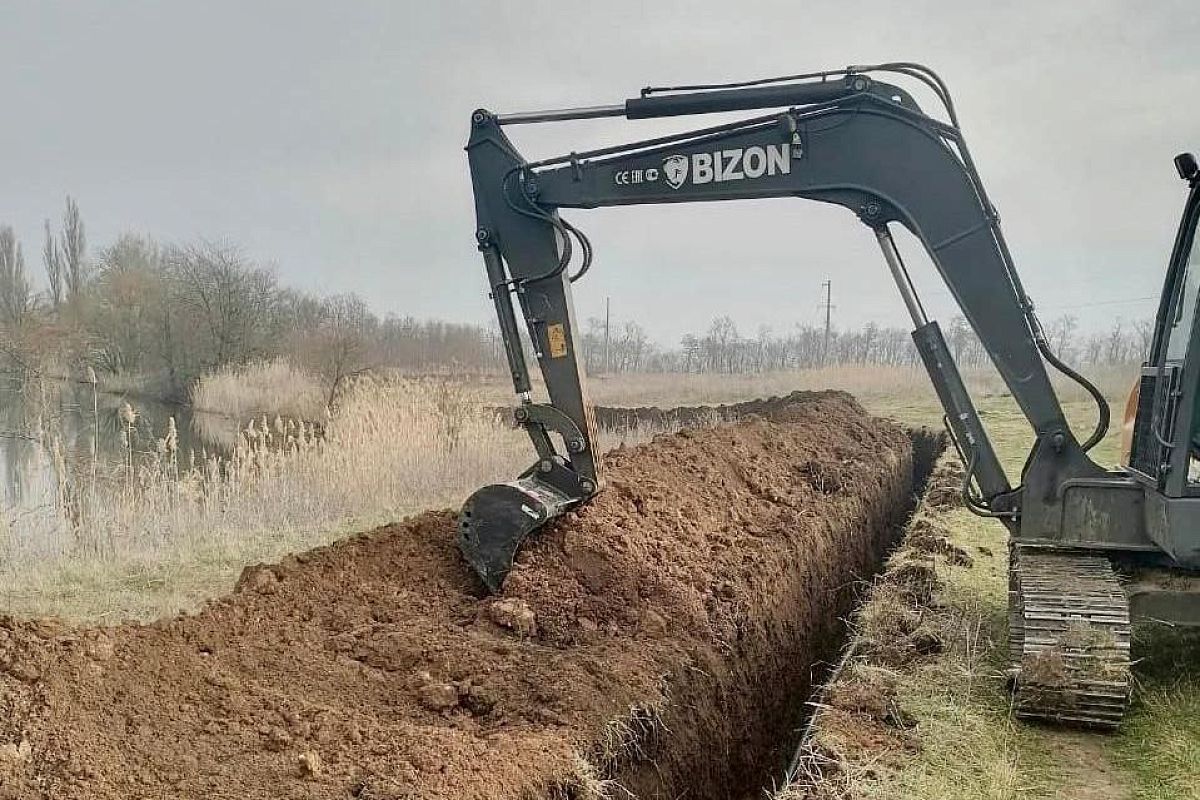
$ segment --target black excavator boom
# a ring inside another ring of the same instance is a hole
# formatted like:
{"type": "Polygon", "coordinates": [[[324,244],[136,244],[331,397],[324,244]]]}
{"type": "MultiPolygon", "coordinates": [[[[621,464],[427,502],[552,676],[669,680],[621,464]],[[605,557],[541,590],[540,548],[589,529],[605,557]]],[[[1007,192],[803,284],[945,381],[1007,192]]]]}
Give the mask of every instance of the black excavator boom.
{"type": "MultiPolygon", "coordinates": [[[[1200,569],[1200,485],[1183,490],[1186,455],[1172,444],[1195,426],[1175,424],[1200,396],[1200,351],[1186,365],[1177,346],[1173,363],[1152,362],[1142,383],[1156,393],[1139,422],[1146,460],[1166,463],[1115,472],[1100,467],[1087,454],[1108,428],[1108,408],[1100,391],[1053,354],[1012,261],[995,211],[974,166],[945,84],[929,69],[911,63],[894,63],[731,84],[651,88],[621,104],[507,114],[474,111],[467,149],[476,206],[476,240],[482,252],[516,395],[515,421],[528,432],[539,459],[514,482],[481,488],[464,505],[460,528],[460,549],[490,590],[499,591],[522,541],[536,529],[602,490],[604,479],[575,331],[572,285],[592,264],[592,246],[585,234],[560,216],[561,209],[765,198],[798,198],[843,206],[871,229],[912,321],[914,342],[946,412],[947,428],[968,469],[963,496],[970,510],[1006,524],[1021,552],[1071,552],[1200,569]],[[891,236],[895,224],[914,234],[957,302],[1031,426],[1035,443],[1017,486],[1010,484],[936,321],[929,319],[891,236]],[[575,119],[672,117],[762,109],[758,116],[664,136],[532,161],[521,157],[503,127],[575,119]],[[1081,439],[1071,430],[1047,371],[1047,364],[1081,384],[1098,403],[1097,427],[1081,439]],[[916,82],[932,92],[944,111],[940,118],[924,112],[905,88],[876,79],[880,73],[916,82]],[[550,402],[535,403],[517,316],[518,305],[550,402]]],[[[1184,301],[1194,311],[1196,281],[1185,280],[1196,216],[1195,161],[1180,157],[1176,166],[1193,187],[1160,311],[1159,337],[1180,336],[1186,345],[1195,340],[1195,316],[1180,312],[1184,301]],[[1163,331],[1168,317],[1176,320],[1172,333],[1163,331]]],[[[1105,585],[1093,557],[1054,561],[1059,573],[1081,563],[1077,586],[1105,585]]],[[[1023,715],[1039,713],[1028,693],[1022,699],[1023,715]]],[[[1045,580],[1032,575],[1014,585],[1045,587],[1045,580]]],[[[1025,649],[1047,645],[1029,629],[1025,649]]]]}

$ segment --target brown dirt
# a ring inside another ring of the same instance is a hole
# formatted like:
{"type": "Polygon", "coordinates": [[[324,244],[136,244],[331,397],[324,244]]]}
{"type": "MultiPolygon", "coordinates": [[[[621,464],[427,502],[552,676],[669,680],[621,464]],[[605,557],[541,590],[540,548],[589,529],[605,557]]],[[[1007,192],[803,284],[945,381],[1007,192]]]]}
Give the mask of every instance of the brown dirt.
{"type": "Polygon", "coordinates": [[[645,425],[651,425],[666,428],[680,427],[684,428],[709,426],[716,422],[730,422],[756,416],[771,420],[786,421],[788,407],[795,402],[804,403],[809,398],[821,395],[838,395],[849,397],[843,392],[813,392],[797,391],[785,396],[751,400],[738,403],[695,406],[684,406],[665,409],[655,406],[627,407],[608,407],[598,406],[593,409],[595,422],[599,427],[619,430],[645,425]]]}
{"type": "Polygon", "coordinates": [[[788,734],[798,722],[819,661],[835,656],[856,580],[869,576],[911,500],[913,451],[908,435],[894,424],[871,418],[846,394],[793,395],[757,411],[765,418],[709,430],[692,430],[609,455],[609,488],[587,506],[530,540],[500,598],[487,598],[456,553],[452,513],[430,513],[244,573],[233,593],[191,616],[105,629],[69,629],[51,621],[0,621],[0,798],[420,798],[596,797],[613,780],[639,797],[723,798],[748,792],[789,754],[788,734]]]}
{"type": "Polygon", "coordinates": [[[939,461],[930,477],[924,500],[925,505],[931,512],[941,512],[962,507],[962,482],[966,472],[959,460],[947,458],[939,461]]]}
{"type": "Polygon", "coordinates": [[[1062,782],[1055,792],[1055,800],[1129,800],[1133,794],[1126,778],[1112,763],[1110,750],[1105,739],[1092,732],[1055,730],[1043,732],[1050,758],[1062,771],[1062,782]]]}
{"type": "Polygon", "coordinates": [[[949,532],[941,523],[935,522],[925,516],[914,521],[905,538],[905,545],[917,552],[928,555],[942,555],[952,566],[973,567],[974,558],[964,549],[952,543],[949,538],[949,532]]]}

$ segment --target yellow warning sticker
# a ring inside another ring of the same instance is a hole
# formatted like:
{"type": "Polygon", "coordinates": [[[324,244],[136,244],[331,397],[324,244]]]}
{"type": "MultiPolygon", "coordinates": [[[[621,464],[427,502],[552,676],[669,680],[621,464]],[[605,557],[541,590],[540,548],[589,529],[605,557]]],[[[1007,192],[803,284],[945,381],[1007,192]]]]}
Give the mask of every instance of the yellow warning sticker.
{"type": "Polygon", "coordinates": [[[564,325],[561,323],[553,323],[548,326],[547,333],[549,351],[551,358],[560,358],[566,356],[568,351],[564,325]]]}

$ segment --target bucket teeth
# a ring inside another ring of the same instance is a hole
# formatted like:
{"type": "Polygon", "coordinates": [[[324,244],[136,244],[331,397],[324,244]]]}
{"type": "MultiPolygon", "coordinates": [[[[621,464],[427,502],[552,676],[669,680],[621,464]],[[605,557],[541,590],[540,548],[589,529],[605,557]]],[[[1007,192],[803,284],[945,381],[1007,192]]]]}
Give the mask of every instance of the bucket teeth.
{"type": "Polygon", "coordinates": [[[1014,683],[1014,710],[1018,718],[1038,719],[1078,727],[1117,729],[1123,720],[1130,698],[1130,627],[1128,601],[1107,557],[1015,549],[1010,570],[1009,612],[1010,616],[1010,658],[1014,683]]]}

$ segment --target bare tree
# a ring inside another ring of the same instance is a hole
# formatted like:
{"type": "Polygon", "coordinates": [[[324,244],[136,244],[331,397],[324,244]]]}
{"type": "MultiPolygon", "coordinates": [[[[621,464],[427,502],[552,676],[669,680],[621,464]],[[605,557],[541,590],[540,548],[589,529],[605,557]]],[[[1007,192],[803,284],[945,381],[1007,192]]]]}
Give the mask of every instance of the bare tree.
{"type": "Polygon", "coordinates": [[[149,368],[151,357],[159,347],[158,337],[163,334],[162,321],[168,310],[165,306],[165,284],[161,250],[153,241],[125,233],[114,244],[98,252],[95,275],[89,287],[90,302],[87,317],[87,325],[90,331],[92,360],[96,368],[115,373],[132,372],[149,368]]]}
{"type": "Polygon", "coordinates": [[[729,373],[736,372],[737,351],[740,339],[735,322],[728,316],[722,316],[714,319],[703,342],[710,368],[729,373]]]}
{"type": "Polygon", "coordinates": [[[322,305],[324,318],[308,349],[310,362],[324,380],[328,390],[327,402],[331,405],[345,380],[364,371],[369,365],[369,347],[374,319],[363,300],[356,295],[348,294],[327,298],[322,305]]]}
{"type": "Polygon", "coordinates": [[[864,327],[860,354],[858,360],[862,364],[875,363],[874,350],[879,330],[878,324],[871,322],[864,327]]]}
{"type": "Polygon", "coordinates": [[[280,350],[278,305],[280,296],[273,273],[267,269],[248,264],[235,247],[221,244],[204,243],[169,249],[164,259],[167,290],[162,318],[161,359],[168,368],[175,392],[183,391],[190,380],[210,369],[226,364],[237,364],[277,354],[280,350]]]}
{"type": "Polygon", "coordinates": [[[1125,359],[1126,339],[1124,333],[1122,320],[1118,317],[1115,321],[1107,337],[1105,353],[1106,363],[1111,364],[1117,364],[1124,363],[1125,359]]]}
{"type": "Polygon", "coordinates": [[[33,299],[30,284],[25,273],[24,259],[21,247],[17,241],[13,229],[9,226],[1,226],[0,231],[0,324],[14,330],[22,328],[26,322],[33,308],[33,299]]]}
{"type": "Polygon", "coordinates": [[[605,366],[604,362],[604,335],[605,323],[604,319],[597,317],[589,317],[586,321],[581,346],[586,372],[593,374],[599,374],[605,366]]]}
{"type": "Polygon", "coordinates": [[[702,342],[696,335],[688,334],[681,339],[682,357],[682,371],[686,372],[699,371],[701,367],[702,342]]]}
{"type": "Polygon", "coordinates": [[[1148,358],[1154,332],[1154,321],[1149,319],[1142,319],[1134,322],[1134,332],[1136,352],[1135,355],[1138,360],[1144,360],[1148,358]]]}
{"type": "Polygon", "coordinates": [[[84,286],[87,278],[85,260],[86,241],[83,222],[76,202],[68,195],[66,202],[61,239],[61,248],[67,300],[73,303],[82,297],[84,286]]]}
{"type": "Polygon", "coordinates": [[[616,370],[621,372],[636,371],[642,368],[643,361],[649,351],[649,339],[644,329],[635,322],[630,321],[625,323],[622,333],[613,343],[616,370]]]}
{"type": "Polygon", "coordinates": [[[1054,353],[1061,359],[1068,361],[1072,360],[1073,337],[1078,325],[1077,317],[1068,314],[1059,316],[1051,323],[1048,333],[1051,347],[1054,353]]]}
{"type": "Polygon", "coordinates": [[[961,363],[964,350],[968,345],[968,341],[972,333],[963,316],[959,315],[953,317],[951,321],[948,343],[956,362],[961,363]]]}
{"type": "Polygon", "coordinates": [[[839,334],[836,330],[831,330],[831,347],[828,352],[824,346],[824,330],[816,328],[810,325],[797,325],[786,341],[786,348],[789,354],[790,363],[794,366],[801,368],[811,368],[824,363],[829,355],[836,353],[836,347],[839,334]]]}
{"type": "MultiPolygon", "coordinates": [[[[378,364],[419,371],[442,370],[453,364],[457,369],[492,370],[505,363],[503,349],[496,340],[495,334],[480,326],[445,322],[435,320],[419,321],[411,317],[389,316],[379,323],[372,316],[368,321],[372,331],[373,353],[378,364]]],[[[530,346],[526,340],[524,344],[528,352],[530,346]]]]}
{"type": "Polygon", "coordinates": [[[751,361],[753,371],[760,372],[768,369],[770,348],[771,341],[774,337],[771,327],[765,323],[758,326],[756,339],[752,343],[751,361]]]}
{"type": "Polygon", "coordinates": [[[43,261],[48,281],[50,299],[55,312],[61,307],[63,299],[64,272],[62,255],[55,237],[52,231],[50,220],[45,219],[45,239],[43,249],[43,261]]]}
{"type": "Polygon", "coordinates": [[[771,337],[766,344],[766,354],[767,368],[772,369],[783,370],[787,368],[790,355],[788,341],[781,337],[771,337]]]}

